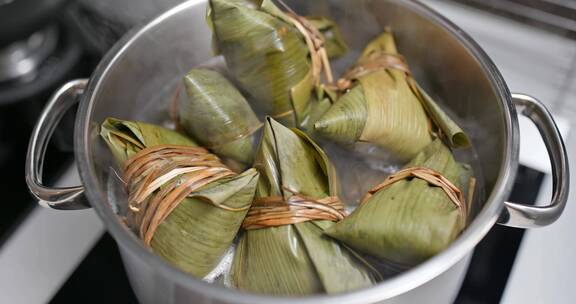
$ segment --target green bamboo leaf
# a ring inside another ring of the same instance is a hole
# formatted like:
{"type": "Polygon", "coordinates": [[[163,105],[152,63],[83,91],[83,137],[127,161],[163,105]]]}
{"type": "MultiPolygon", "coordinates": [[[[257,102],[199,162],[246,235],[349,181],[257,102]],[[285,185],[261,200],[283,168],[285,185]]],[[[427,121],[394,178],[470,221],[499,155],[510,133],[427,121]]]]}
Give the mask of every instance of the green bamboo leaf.
{"type": "MultiPolygon", "coordinates": [[[[192,196],[185,199],[168,216],[157,229],[151,242],[151,247],[154,252],[175,266],[197,277],[202,278],[216,266],[225,252],[231,245],[245,217],[247,211],[229,211],[215,206],[210,202],[234,208],[244,208],[250,206],[252,202],[258,178],[258,174],[255,169],[251,169],[239,175],[232,177],[218,180],[207,185],[194,192],[192,196]]],[[[102,125],[101,134],[120,164],[124,163],[128,158],[144,148],[165,144],[196,146],[193,141],[178,133],[161,127],[139,122],[125,121],[109,118],[102,125]]]]}
{"type": "Polygon", "coordinates": [[[466,202],[468,214],[467,213],[468,219],[473,215],[474,209],[473,211],[474,206],[473,203],[475,199],[476,195],[476,180],[473,168],[468,164],[460,163],[461,168],[460,169],[460,182],[461,188],[460,188],[463,193],[466,202]]]}
{"type": "Polygon", "coordinates": [[[240,93],[225,77],[214,71],[199,69],[193,69],[183,79],[188,98],[182,98],[178,104],[180,123],[186,132],[204,146],[208,147],[217,155],[235,160],[246,166],[252,164],[257,136],[256,132],[262,125],[245,99],[240,93]]]}
{"type": "Polygon", "coordinates": [[[241,290],[259,293],[279,295],[300,295],[318,293],[325,291],[305,248],[298,239],[300,237],[294,225],[289,225],[248,231],[241,236],[235,255],[232,268],[232,275],[235,287],[241,290]],[[290,241],[296,241],[294,246],[290,241]]]}
{"type": "MultiPolygon", "coordinates": [[[[287,114],[283,120],[292,125],[296,125],[294,114],[290,113],[293,109],[290,94],[290,89],[297,85],[310,71],[307,46],[296,28],[282,18],[282,13],[272,9],[273,4],[262,1],[259,6],[247,5],[247,1],[210,0],[211,14],[214,31],[219,49],[226,59],[228,67],[238,82],[254,99],[258,108],[264,112],[274,116],[287,114]]],[[[296,104],[306,103],[309,98],[309,91],[306,97],[296,104]]]]}
{"type": "MultiPolygon", "coordinates": [[[[315,125],[316,131],[322,135],[337,142],[348,144],[359,142],[365,142],[377,145],[386,149],[398,158],[406,161],[412,158],[432,141],[435,128],[431,128],[430,119],[434,122],[437,128],[441,129],[442,133],[447,135],[448,142],[454,147],[460,147],[467,146],[469,141],[464,133],[434,101],[416,84],[414,80],[403,71],[395,68],[377,68],[358,77],[352,84],[352,88],[335,103],[315,125]]],[[[387,29],[384,33],[369,43],[358,60],[358,64],[365,64],[381,56],[398,56],[396,46],[391,32],[387,29]]]]}
{"type": "Polygon", "coordinates": [[[231,245],[248,211],[230,211],[219,208],[207,202],[208,201],[234,208],[246,208],[251,205],[254,195],[255,187],[259,176],[255,169],[250,169],[240,175],[211,183],[193,194],[193,196],[182,201],[179,205],[158,228],[152,241],[151,246],[155,253],[182,270],[200,278],[208,274],[218,263],[225,252],[231,245]]]}
{"type": "MultiPolygon", "coordinates": [[[[432,186],[422,179],[412,178],[396,182],[378,191],[363,204],[358,207],[349,217],[327,229],[326,234],[339,240],[357,250],[401,265],[410,266],[420,263],[446,248],[460,233],[464,227],[459,215],[459,210],[441,188],[432,186]]],[[[467,190],[467,178],[472,175],[470,168],[455,161],[451,152],[438,138],[420,152],[406,167],[418,166],[432,169],[439,172],[461,190],[467,190]]]]}
{"type": "Polygon", "coordinates": [[[337,142],[342,144],[351,145],[359,140],[365,127],[368,114],[367,106],[362,86],[355,86],[345,94],[315,123],[314,128],[316,132],[337,142]]]}
{"type": "Polygon", "coordinates": [[[168,144],[190,146],[198,146],[195,142],[179,133],[171,130],[142,122],[121,120],[114,118],[107,118],[103,123],[101,127],[101,137],[105,140],[114,156],[119,163],[123,163],[129,158],[144,148],[164,144],[168,144]]]}
{"type": "Polygon", "coordinates": [[[324,98],[320,99],[312,98],[309,103],[310,107],[307,115],[300,125],[300,128],[305,131],[309,134],[314,134],[315,130],[314,125],[330,108],[333,104],[330,98],[324,98]]]}
{"type": "MultiPolygon", "coordinates": [[[[260,293],[282,295],[300,295],[325,292],[334,293],[347,291],[371,285],[377,275],[367,268],[367,265],[352,252],[321,233],[335,223],[327,221],[310,221],[301,223],[246,231],[240,239],[233,265],[232,273],[235,286],[242,290],[260,293]]],[[[302,132],[295,129],[291,130],[268,117],[264,127],[264,134],[256,155],[255,167],[260,173],[261,178],[258,183],[256,197],[282,196],[287,200],[292,194],[286,188],[309,197],[321,198],[335,194],[338,189],[334,169],[323,151],[302,132]]]]}
{"type": "Polygon", "coordinates": [[[314,126],[317,121],[329,110],[337,99],[337,93],[330,89],[326,88],[322,85],[316,88],[316,94],[312,95],[309,101],[308,108],[305,112],[306,113],[304,119],[300,122],[299,128],[303,130],[310,135],[315,135],[315,130],[314,126]]]}
{"type": "Polygon", "coordinates": [[[444,111],[419,85],[414,82],[417,92],[420,94],[422,103],[427,112],[437,126],[444,134],[450,146],[456,148],[465,148],[470,146],[470,140],[466,134],[444,111]]]}
{"type": "Polygon", "coordinates": [[[318,275],[326,293],[331,294],[360,289],[371,285],[371,282],[377,279],[381,279],[376,271],[370,268],[369,264],[354,253],[351,249],[344,247],[323,235],[324,230],[334,225],[334,223],[329,221],[316,221],[306,224],[296,224],[295,227],[298,231],[302,241],[318,275]]]}
{"type": "MultiPolygon", "coordinates": [[[[269,0],[254,1],[244,0],[210,0],[208,15],[213,33],[213,38],[217,45],[217,49],[225,58],[229,69],[243,90],[249,93],[254,101],[256,108],[289,126],[300,126],[311,110],[309,105],[315,85],[311,67],[310,52],[303,36],[284,13],[269,0]]],[[[337,56],[344,51],[345,45],[334,22],[324,18],[314,18],[321,32],[329,36],[327,43],[330,55],[337,56]]]]}
{"type": "MultiPolygon", "coordinates": [[[[412,91],[406,79],[404,72],[396,69],[383,69],[361,76],[354,87],[337,102],[316,124],[317,131],[322,135],[341,143],[368,142],[378,145],[387,149],[399,158],[407,160],[431,142],[427,116],[418,98],[412,91]]],[[[364,61],[373,56],[380,54],[397,54],[395,45],[391,33],[386,32],[367,45],[358,62],[364,61]]]]}

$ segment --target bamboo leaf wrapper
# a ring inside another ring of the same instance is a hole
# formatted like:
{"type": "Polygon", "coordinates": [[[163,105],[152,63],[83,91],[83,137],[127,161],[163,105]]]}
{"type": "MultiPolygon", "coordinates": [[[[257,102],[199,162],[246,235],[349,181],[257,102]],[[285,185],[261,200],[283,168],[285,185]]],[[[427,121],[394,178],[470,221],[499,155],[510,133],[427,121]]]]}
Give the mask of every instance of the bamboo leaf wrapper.
{"type": "MultiPolygon", "coordinates": [[[[195,191],[181,202],[177,206],[157,228],[150,243],[152,250],[171,264],[197,277],[202,278],[212,270],[220,260],[225,251],[229,248],[240,227],[253,198],[258,176],[256,170],[252,169],[238,175],[219,179],[204,186],[195,191]],[[244,211],[232,211],[219,208],[217,204],[244,211]]],[[[102,124],[101,135],[121,165],[143,149],[166,144],[195,147],[196,143],[180,134],[164,128],[140,122],[126,121],[109,118],[102,124]]],[[[131,215],[136,218],[140,216],[139,214],[131,215]]],[[[130,227],[137,232],[137,227],[130,227]]],[[[131,218],[129,213],[129,224],[131,218]]]]}
{"type": "Polygon", "coordinates": [[[385,148],[398,158],[406,161],[412,158],[440,134],[445,135],[452,147],[463,147],[469,145],[468,139],[464,133],[434,101],[414,81],[402,57],[398,54],[392,33],[388,30],[368,44],[354,67],[347,72],[339,84],[350,88],[328,111],[315,125],[316,131],[326,137],[344,144],[352,144],[358,142],[368,142],[385,148]]]}
{"type": "Polygon", "coordinates": [[[180,99],[178,104],[179,112],[179,121],[184,130],[204,146],[212,150],[217,155],[235,160],[246,166],[252,164],[256,142],[257,132],[262,125],[246,100],[234,86],[224,77],[217,72],[203,69],[193,69],[183,79],[186,92],[186,97],[180,99]]]}
{"type": "MultiPolygon", "coordinates": [[[[258,109],[289,126],[300,126],[307,116],[310,109],[309,102],[314,89],[319,83],[310,55],[310,50],[304,36],[293,23],[292,19],[269,0],[211,0],[208,14],[209,22],[213,30],[213,37],[218,50],[225,58],[229,69],[241,87],[252,96],[258,109]]],[[[331,34],[332,39],[328,45],[335,56],[341,54],[345,45],[333,23],[325,19],[317,19],[316,23],[326,32],[331,34]]]]}
{"type": "MultiPolygon", "coordinates": [[[[358,258],[349,250],[323,235],[323,231],[334,224],[331,220],[312,220],[291,224],[247,230],[240,239],[233,264],[233,280],[236,287],[242,290],[260,293],[280,295],[301,295],[325,292],[334,293],[347,291],[371,285],[377,275],[368,266],[365,262],[358,258]]],[[[255,166],[261,175],[257,188],[256,200],[280,196],[283,201],[290,201],[296,194],[319,199],[335,195],[337,186],[335,171],[322,150],[300,131],[288,129],[270,118],[265,122],[263,138],[256,155],[255,166]]]]}
{"type": "MultiPolygon", "coordinates": [[[[398,181],[376,192],[362,204],[347,218],[326,230],[326,234],[339,240],[357,250],[394,263],[405,266],[413,266],[436,254],[449,246],[465,227],[467,213],[463,218],[460,210],[440,187],[432,186],[428,181],[415,177],[398,181]]],[[[440,173],[447,179],[464,192],[469,191],[468,187],[469,179],[472,175],[470,167],[459,163],[455,161],[449,149],[439,140],[435,140],[406,165],[406,168],[417,167],[429,168],[440,173]]]]}

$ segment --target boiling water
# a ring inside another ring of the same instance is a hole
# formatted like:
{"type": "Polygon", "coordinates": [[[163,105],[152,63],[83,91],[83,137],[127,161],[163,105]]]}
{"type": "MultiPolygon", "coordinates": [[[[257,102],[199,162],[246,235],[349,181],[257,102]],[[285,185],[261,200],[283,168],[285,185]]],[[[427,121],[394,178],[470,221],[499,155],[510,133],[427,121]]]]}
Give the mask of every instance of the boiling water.
{"type": "MultiPolygon", "coordinates": [[[[395,160],[384,151],[373,146],[362,144],[358,145],[352,150],[320,138],[315,138],[316,142],[323,148],[336,168],[341,186],[339,196],[346,205],[349,212],[354,210],[365,193],[372,188],[383,181],[387,176],[401,168],[403,164],[395,160]]],[[[134,116],[138,119],[168,127],[173,127],[173,122],[169,114],[170,104],[173,100],[176,87],[180,84],[181,77],[175,77],[157,96],[153,96],[146,102],[140,104],[147,104],[134,116]],[[157,114],[151,116],[151,112],[157,114]]],[[[469,222],[472,221],[484,203],[484,186],[483,177],[477,154],[474,148],[454,150],[456,160],[470,165],[474,171],[476,182],[474,198],[471,204],[469,222]]],[[[125,215],[127,207],[127,196],[124,190],[123,182],[119,177],[117,169],[110,167],[108,175],[108,194],[109,202],[114,202],[112,208],[121,216],[125,215]]],[[[226,252],[217,266],[203,280],[212,283],[221,284],[231,287],[230,271],[238,238],[237,235],[236,241],[226,252]]],[[[407,269],[392,263],[365,256],[367,260],[382,273],[384,278],[391,277],[407,269]]],[[[475,138],[483,129],[475,122],[461,120],[447,108],[442,108],[462,127],[471,138],[475,138]]],[[[219,56],[200,67],[214,69],[226,75],[225,61],[219,56]]],[[[442,105],[442,100],[433,94],[431,96],[442,105]]],[[[338,63],[341,67],[349,66],[350,62],[346,64],[338,63]]],[[[264,117],[263,113],[257,113],[261,119],[264,117]]]]}

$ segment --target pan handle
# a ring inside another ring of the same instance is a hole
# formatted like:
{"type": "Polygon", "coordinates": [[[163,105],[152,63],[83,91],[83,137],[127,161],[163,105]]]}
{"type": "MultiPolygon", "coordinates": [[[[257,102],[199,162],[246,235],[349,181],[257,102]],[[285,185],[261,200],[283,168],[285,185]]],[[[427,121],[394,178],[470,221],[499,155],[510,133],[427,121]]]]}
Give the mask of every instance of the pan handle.
{"type": "Polygon", "coordinates": [[[505,206],[498,223],[507,226],[522,228],[534,228],[546,226],[556,221],[560,216],[565,208],[568,196],[569,186],[569,170],[566,150],[560,133],[551,115],[544,105],[536,99],[530,96],[522,94],[512,94],[512,100],[514,105],[520,114],[525,116],[531,120],[536,126],[545,143],[551,161],[553,184],[553,192],[550,204],[543,206],[531,206],[523,204],[510,202],[505,202],[505,206]]]}
{"type": "Polygon", "coordinates": [[[79,79],[70,81],[58,89],[48,102],[41,115],[32,133],[28,148],[25,171],[26,181],[31,194],[36,198],[41,206],[54,209],[67,210],[85,209],[90,207],[84,195],[84,188],[81,186],[59,188],[55,188],[44,186],[42,182],[42,175],[45,152],[50,139],[57,125],[69,108],[78,102],[79,96],[83,93],[88,81],[87,79],[79,79]]]}

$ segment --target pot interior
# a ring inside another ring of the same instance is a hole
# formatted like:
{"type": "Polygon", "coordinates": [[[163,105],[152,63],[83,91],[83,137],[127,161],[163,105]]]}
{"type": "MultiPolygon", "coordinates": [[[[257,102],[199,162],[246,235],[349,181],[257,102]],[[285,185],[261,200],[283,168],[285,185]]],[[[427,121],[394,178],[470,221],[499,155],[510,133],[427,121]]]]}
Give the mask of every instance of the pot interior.
{"type": "MultiPolygon", "coordinates": [[[[459,39],[455,31],[443,26],[446,21],[433,16],[419,4],[397,0],[368,0],[358,1],[336,0],[296,1],[285,1],[296,11],[304,15],[321,15],[329,17],[337,22],[350,49],[349,53],[334,64],[335,70],[340,71],[354,62],[367,42],[382,32],[385,26],[391,26],[396,38],[399,52],[404,55],[417,81],[446,109],[452,114],[470,136],[477,156],[476,177],[481,181],[486,195],[480,199],[475,212],[481,211],[498,182],[499,176],[506,165],[508,149],[510,112],[506,95],[507,89],[490,63],[485,61],[483,53],[471,49],[467,41],[459,39]]],[[[87,115],[77,127],[87,129],[78,131],[80,143],[84,148],[87,166],[82,174],[85,184],[90,178],[89,196],[92,204],[100,204],[96,209],[110,208],[116,213],[122,213],[124,206],[123,194],[115,184],[120,184],[112,169],[117,167],[110,153],[99,136],[99,126],[105,118],[109,117],[158,123],[166,122],[172,94],[184,74],[193,67],[209,63],[214,57],[211,48],[211,32],[205,21],[205,2],[196,1],[182,9],[174,10],[151,23],[132,37],[125,38],[103,61],[92,79],[87,95],[84,99],[80,115],[87,115]]],[[[489,204],[502,204],[492,199],[489,204]]]]}

